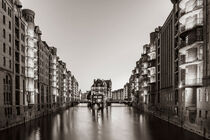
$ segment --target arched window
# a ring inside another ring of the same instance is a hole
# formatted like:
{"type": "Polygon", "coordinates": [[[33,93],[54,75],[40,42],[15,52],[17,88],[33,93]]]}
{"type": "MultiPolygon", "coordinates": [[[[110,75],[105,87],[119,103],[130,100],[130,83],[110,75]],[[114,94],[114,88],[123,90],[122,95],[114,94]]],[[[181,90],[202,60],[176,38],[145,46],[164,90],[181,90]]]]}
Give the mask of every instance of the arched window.
{"type": "MultiPolygon", "coordinates": [[[[12,80],[10,75],[6,75],[4,79],[3,80],[4,92],[3,90],[4,96],[4,105],[12,105],[12,87],[11,89],[12,85],[12,81],[11,83],[12,80]]],[[[5,115],[6,117],[10,117],[12,114],[12,108],[10,107],[5,107],[5,115]]]]}
{"type": "Polygon", "coordinates": [[[6,84],[8,84],[8,75],[6,75],[6,84]]]}

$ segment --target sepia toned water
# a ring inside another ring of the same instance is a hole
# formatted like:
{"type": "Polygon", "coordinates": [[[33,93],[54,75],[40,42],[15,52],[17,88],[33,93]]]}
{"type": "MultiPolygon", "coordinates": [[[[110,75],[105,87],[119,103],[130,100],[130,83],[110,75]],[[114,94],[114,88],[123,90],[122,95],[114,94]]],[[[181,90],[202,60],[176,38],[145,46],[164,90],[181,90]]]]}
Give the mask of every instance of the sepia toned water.
{"type": "Polygon", "coordinates": [[[25,125],[21,125],[4,131],[0,131],[0,140],[203,140],[203,138],[170,124],[147,114],[142,114],[138,112],[132,108],[121,105],[114,105],[106,109],[102,112],[93,111],[85,106],[81,104],[80,106],[72,108],[57,114],[52,115],[26,123],[25,125]]]}

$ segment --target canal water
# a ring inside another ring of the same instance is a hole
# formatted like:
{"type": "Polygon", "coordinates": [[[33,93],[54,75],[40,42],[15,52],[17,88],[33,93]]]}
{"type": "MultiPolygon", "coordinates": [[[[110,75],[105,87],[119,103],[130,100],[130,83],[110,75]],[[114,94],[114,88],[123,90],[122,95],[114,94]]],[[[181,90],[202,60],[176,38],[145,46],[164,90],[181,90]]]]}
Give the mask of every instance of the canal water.
{"type": "Polygon", "coordinates": [[[204,140],[201,137],[177,127],[159,119],[147,114],[140,113],[131,107],[127,107],[122,105],[114,105],[103,111],[95,112],[83,105],[74,107],[62,112],[29,122],[24,125],[17,126],[4,131],[0,131],[0,140],[204,140]]]}

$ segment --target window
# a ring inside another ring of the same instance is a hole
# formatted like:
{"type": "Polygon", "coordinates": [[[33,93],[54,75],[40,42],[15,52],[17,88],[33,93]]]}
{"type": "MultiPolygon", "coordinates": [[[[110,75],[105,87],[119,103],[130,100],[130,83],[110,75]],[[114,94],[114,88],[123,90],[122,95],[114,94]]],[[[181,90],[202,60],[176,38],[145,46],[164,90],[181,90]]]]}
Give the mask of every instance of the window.
{"type": "Polygon", "coordinates": [[[3,57],[3,65],[6,66],[6,59],[7,58],[3,57]]]}
{"type": "Polygon", "coordinates": [[[16,51],[17,49],[19,52],[19,41],[15,40],[16,51]]]}
{"type": "MultiPolygon", "coordinates": [[[[16,89],[20,89],[20,78],[21,77],[17,76],[15,78],[15,85],[16,89]]],[[[16,99],[17,99],[17,98],[16,97],[16,99]]],[[[18,103],[18,105],[19,105],[19,104],[18,103]]]]}
{"type": "MultiPolygon", "coordinates": [[[[11,77],[8,75],[5,76],[7,77],[3,79],[4,93],[3,97],[4,95],[4,105],[11,105],[12,103],[12,90],[11,85],[12,85],[11,81],[11,77]]],[[[8,117],[12,115],[12,108],[10,107],[6,107],[5,110],[5,115],[8,117]]]]}
{"type": "Polygon", "coordinates": [[[6,13],[6,4],[4,0],[2,0],[2,10],[3,8],[6,13]]]}
{"type": "Polygon", "coordinates": [[[20,69],[19,64],[15,64],[15,72],[19,74],[20,73],[20,69]]]}
{"type": "Polygon", "coordinates": [[[202,100],[202,95],[200,89],[199,90],[199,102],[203,101],[202,100]]]}
{"type": "Polygon", "coordinates": [[[9,53],[10,57],[12,53],[11,51],[11,47],[9,47],[9,53]]]}
{"type": "Polygon", "coordinates": [[[2,8],[4,8],[4,0],[2,0],[2,8]]]}
{"type": "MultiPolygon", "coordinates": [[[[15,101],[16,105],[20,105],[20,92],[19,91],[16,91],[15,97],[16,96],[16,101],[15,101]]],[[[17,110],[17,114],[19,114],[17,110]]],[[[17,80],[19,80],[18,78],[17,80]]],[[[16,81],[19,82],[19,81],[16,81]]],[[[18,110],[18,109],[17,109],[18,110]]]]}
{"type": "Polygon", "coordinates": [[[3,79],[4,88],[4,92],[6,89],[6,81],[7,80],[3,79]]]}
{"type": "Polygon", "coordinates": [[[6,53],[6,46],[4,42],[3,45],[3,52],[6,53]]]}
{"type": "Polygon", "coordinates": [[[18,28],[19,26],[19,21],[18,17],[15,16],[15,24],[18,28]]]}
{"type": "Polygon", "coordinates": [[[22,83],[23,89],[23,105],[25,105],[25,89],[24,91],[25,87],[25,81],[24,79],[22,83]]]}
{"type": "Polygon", "coordinates": [[[11,31],[11,21],[9,21],[9,28],[11,31]]]}
{"type": "Polygon", "coordinates": [[[22,70],[22,74],[25,74],[25,69],[22,65],[21,72],[22,70]]]}
{"type": "Polygon", "coordinates": [[[8,14],[11,18],[11,10],[8,6],[8,14]]]}
{"type": "Polygon", "coordinates": [[[15,35],[19,40],[19,31],[16,27],[15,30],[15,35]]]}
{"type": "Polygon", "coordinates": [[[9,67],[11,70],[12,67],[11,60],[9,60],[9,67]]]}
{"type": "Polygon", "coordinates": [[[205,111],[205,119],[209,118],[208,117],[208,111],[205,111]]]}
{"type": "Polygon", "coordinates": [[[210,101],[209,100],[209,95],[208,97],[209,94],[207,89],[205,93],[206,102],[210,101]]]}
{"type": "Polygon", "coordinates": [[[24,34],[21,34],[21,39],[24,43],[25,40],[25,38],[24,34]]]}
{"type": "Polygon", "coordinates": [[[23,56],[21,56],[21,62],[24,63],[25,63],[25,57],[23,56]]]}
{"type": "Polygon", "coordinates": [[[6,38],[6,32],[4,28],[3,31],[3,37],[6,38]]]}
{"type": "Polygon", "coordinates": [[[9,41],[11,44],[11,34],[9,34],[9,41]]]}
{"type": "Polygon", "coordinates": [[[200,109],[199,114],[199,118],[201,118],[202,114],[200,109]]]}
{"type": "Polygon", "coordinates": [[[3,23],[5,26],[6,22],[6,18],[4,14],[3,16],[3,23]]]}
{"type": "Polygon", "coordinates": [[[17,52],[15,52],[15,59],[18,63],[19,61],[19,53],[17,52]]]}
{"type": "Polygon", "coordinates": [[[20,115],[20,107],[16,107],[17,113],[17,115],[20,115]]]}

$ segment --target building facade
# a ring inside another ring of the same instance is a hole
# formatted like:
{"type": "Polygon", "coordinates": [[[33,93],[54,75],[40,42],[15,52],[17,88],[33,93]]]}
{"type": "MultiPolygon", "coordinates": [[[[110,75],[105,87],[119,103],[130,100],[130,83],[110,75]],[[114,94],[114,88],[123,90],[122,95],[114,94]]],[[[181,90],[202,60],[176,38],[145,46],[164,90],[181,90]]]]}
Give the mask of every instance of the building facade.
{"type": "Polygon", "coordinates": [[[58,76],[57,71],[57,49],[55,47],[51,47],[49,48],[50,50],[50,54],[49,59],[50,57],[50,61],[49,65],[50,69],[49,73],[50,73],[49,79],[51,80],[49,80],[50,90],[49,88],[51,95],[51,100],[52,106],[52,110],[55,110],[58,102],[58,95],[57,80],[58,76]]]}
{"type": "Polygon", "coordinates": [[[128,83],[127,82],[124,86],[124,95],[123,99],[129,101],[131,101],[131,95],[129,91],[130,89],[130,84],[128,83]]]}
{"type": "Polygon", "coordinates": [[[11,1],[7,0],[8,1],[0,1],[1,6],[0,11],[0,18],[1,22],[0,27],[1,32],[0,39],[0,50],[1,48],[0,55],[1,59],[0,60],[0,87],[1,85],[0,96],[1,101],[0,104],[0,116],[1,114],[0,123],[0,127],[3,127],[8,125],[13,122],[10,122],[11,118],[13,118],[13,113],[15,108],[13,107],[14,101],[15,84],[14,75],[15,77],[14,68],[14,47],[12,39],[13,40],[14,40],[13,33],[14,33],[13,28],[14,28],[13,21],[14,13],[12,13],[8,12],[13,10],[14,5],[11,1]],[[9,40],[9,36],[12,37],[10,42],[9,40]]]}
{"type": "Polygon", "coordinates": [[[120,89],[112,91],[112,99],[113,101],[120,100],[124,100],[124,95],[125,97],[124,93],[124,89],[120,89]]]}
{"type": "Polygon", "coordinates": [[[209,48],[209,24],[209,8],[210,0],[171,0],[174,6],[163,25],[150,34],[150,43],[144,46],[143,47],[143,52],[139,61],[141,66],[139,70],[139,87],[140,91],[137,95],[135,89],[136,82],[137,64],[133,71],[129,80],[131,87],[129,91],[133,96],[133,105],[138,108],[147,112],[152,112],[155,116],[181,127],[210,139],[210,126],[209,122],[210,116],[210,103],[209,99],[210,93],[209,83],[210,79],[209,48]]]}
{"type": "Polygon", "coordinates": [[[70,95],[74,94],[78,99],[79,84],[74,76],[74,88],[72,88],[72,75],[67,68],[66,64],[57,56],[57,49],[54,47],[50,47],[46,42],[41,39],[42,32],[35,22],[35,12],[29,9],[22,9],[22,3],[18,0],[1,0],[0,3],[0,28],[1,32],[0,37],[0,105],[0,130],[26,122],[44,115],[71,105],[72,97],[74,97],[70,95]]]}
{"type": "Polygon", "coordinates": [[[91,87],[91,96],[96,95],[102,95],[104,100],[105,101],[110,100],[110,96],[112,95],[111,90],[112,92],[112,84],[111,80],[95,79],[94,80],[93,85],[91,87]]]}
{"type": "Polygon", "coordinates": [[[176,10],[179,23],[178,30],[178,39],[179,43],[177,45],[179,56],[179,90],[181,114],[182,114],[181,118],[183,127],[200,135],[210,138],[210,121],[209,113],[210,109],[209,94],[209,50],[209,6],[210,0],[178,0],[176,1],[172,1],[176,10]]]}

